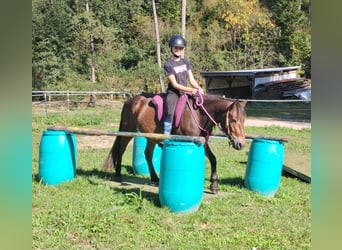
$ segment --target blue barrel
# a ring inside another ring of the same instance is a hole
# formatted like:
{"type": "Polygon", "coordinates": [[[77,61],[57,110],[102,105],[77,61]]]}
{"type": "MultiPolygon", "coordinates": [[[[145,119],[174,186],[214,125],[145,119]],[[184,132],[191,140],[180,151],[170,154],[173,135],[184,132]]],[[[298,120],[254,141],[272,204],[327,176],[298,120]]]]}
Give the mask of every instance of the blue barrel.
{"type": "Polygon", "coordinates": [[[276,140],[271,140],[258,138],[254,138],[252,142],[248,157],[247,165],[244,182],[246,188],[251,190],[264,196],[269,198],[274,196],[279,188],[284,157],[284,146],[283,142],[276,140]]]}
{"type": "Polygon", "coordinates": [[[202,201],[204,190],[205,166],[205,157],[203,144],[196,144],[192,142],[165,140],[162,152],[159,187],[159,198],[161,206],[169,208],[172,212],[179,213],[189,213],[197,211],[202,201]]]}
{"type": "Polygon", "coordinates": [[[76,140],[74,134],[63,131],[52,131],[44,130],[41,138],[40,145],[39,156],[40,154],[39,163],[39,177],[42,183],[50,185],[57,185],[61,183],[66,181],[73,180],[75,176],[76,170],[76,163],[77,153],[76,140]]]}
{"type": "MultiPolygon", "coordinates": [[[[136,175],[148,176],[150,175],[147,162],[145,157],[145,153],[144,153],[147,143],[147,139],[144,137],[135,137],[133,143],[133,157],[132,164],[133,170],[136,175]]],[[[162,148],[158,145],[156,145],[154,149],[152,161],[154,168],[156,173],[159,174],[160,170],[160,163],[162,148]]]]}

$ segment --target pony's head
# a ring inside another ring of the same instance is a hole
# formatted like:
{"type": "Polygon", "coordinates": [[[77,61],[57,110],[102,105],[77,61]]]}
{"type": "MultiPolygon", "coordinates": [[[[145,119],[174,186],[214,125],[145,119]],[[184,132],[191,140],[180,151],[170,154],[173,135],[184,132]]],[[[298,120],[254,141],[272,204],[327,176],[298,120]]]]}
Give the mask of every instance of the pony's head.
{"type": "Polygon", "coordinates": [[[226,118],[225,131],[228,137],[229,141],[229,145],[232,145],[234,149],[239,150],[240,150],[245,146],[246,142],[244,127],[244,125],[246,117],[246,113],[244,108],[247,102],[247,101],[240,102],[238,101],[234,101],[228,108],[228,109],[226,113],[226,118]]]}

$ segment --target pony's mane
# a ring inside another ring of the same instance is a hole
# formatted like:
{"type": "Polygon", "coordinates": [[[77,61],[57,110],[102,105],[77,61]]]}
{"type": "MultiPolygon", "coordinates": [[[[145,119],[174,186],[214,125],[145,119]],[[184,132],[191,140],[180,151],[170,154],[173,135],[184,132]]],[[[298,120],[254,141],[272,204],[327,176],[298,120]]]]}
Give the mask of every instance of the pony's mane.
{"type": "Polygon", "coordinates": [[[211,94],[205,94],[205,98],[209,100],[224,100],[224,97],[222,96],[211,94]]]}
{"type": "Polygon", "coordinates": [[[243,106],[239,103],[238,102],[237,109],[238,107],[237,111],[239,116],[242,115],[246,115],[246,110],[245,112],[244,106],[243,106]]]}
{"type": "MultiPolygon", "coordinates": [[[[205,97],[206,100],[209,101],[229,101],[234,102],[238,101],[238,103],[239,103],[239,99],[229,98],[227,98],[223,96],[211,94],[206,94],[205,97]]],[[[246,113],[244,108],[241,104],[237,105],[236,104],[238,114],[241,115],[246,113]]]]}
{"type": "Polygon", "coordinates": [[[238,100],[239,99],[229,98],[228,98],[224,96],[212,94],[205,94],[206,98],[209,100],[213,100],[217,101],[218,100],[231,101],[233,102],[238,100]]]}

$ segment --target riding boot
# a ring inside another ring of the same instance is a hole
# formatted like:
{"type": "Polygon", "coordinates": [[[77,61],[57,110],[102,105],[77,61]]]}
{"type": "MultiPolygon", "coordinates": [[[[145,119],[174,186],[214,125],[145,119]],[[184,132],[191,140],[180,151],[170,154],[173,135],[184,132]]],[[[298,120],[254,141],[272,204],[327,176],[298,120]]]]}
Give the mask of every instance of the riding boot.
{"type": "Polygon", "coordinates": [[[170,121],[164,121],[164,134],[171,134],[172,124],[170,121]]]}

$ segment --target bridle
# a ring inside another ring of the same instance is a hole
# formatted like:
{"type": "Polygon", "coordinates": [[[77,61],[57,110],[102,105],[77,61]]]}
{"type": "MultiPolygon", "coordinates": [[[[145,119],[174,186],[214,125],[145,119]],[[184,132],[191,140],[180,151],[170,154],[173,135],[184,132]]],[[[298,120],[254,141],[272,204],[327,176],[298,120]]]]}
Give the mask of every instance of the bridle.
{"type": "Polygon", "coordinates": [[[229,114],[229,110],[227,111],[226,120],[227,118],[226,125],[226,131],[222,131],[224,130],[222,128],[221,131],[226,132],[227,132],[228,141],[230,146],[233,144],[237,144],[239,142],[237,138],[233,137],[230,133],[231,132],[230,129],[229,114]]]}
{"type": "MultiPolygon", "coordinates": [[[[227,134],[229,145],[231,145],[234,143],[238,142],[237,138],[236,138],[231,135],[230,136],[230,131],[229,110],[227,111],[226,116],[226,130],[223,129],[220,125],[220,123],[216,122],[214,118],[210,115],[203,105],[204,101],[203,94],[199,92],[198,92],[195,98],[195,104],[203,110],[208,117],[215,125],[215,126],[219,126],[219,127],[222,132],[227,134]]],[[[206,148],[209,138],[209,131],[203,128],[199,123],[198,118],[190,103],[188,96],[188,94],[185,94],[186,98],[186,101],[191,112],[191,114],[198,128],[206,134],[205,139],[205,146],[206,148]]]]}

